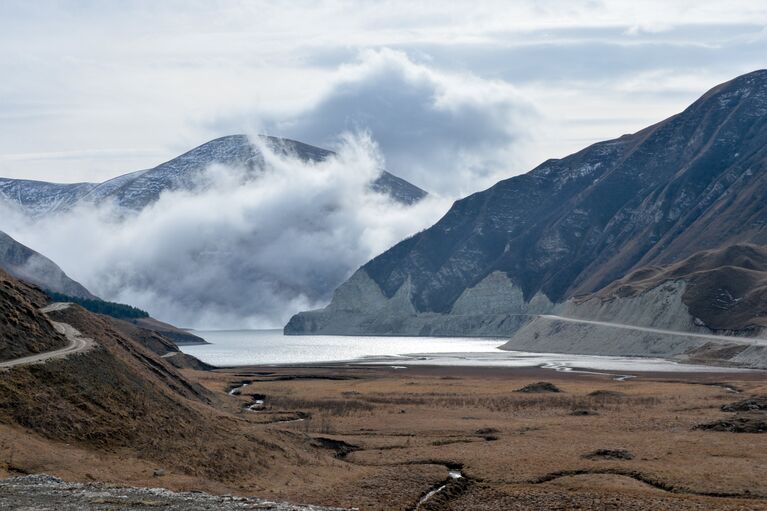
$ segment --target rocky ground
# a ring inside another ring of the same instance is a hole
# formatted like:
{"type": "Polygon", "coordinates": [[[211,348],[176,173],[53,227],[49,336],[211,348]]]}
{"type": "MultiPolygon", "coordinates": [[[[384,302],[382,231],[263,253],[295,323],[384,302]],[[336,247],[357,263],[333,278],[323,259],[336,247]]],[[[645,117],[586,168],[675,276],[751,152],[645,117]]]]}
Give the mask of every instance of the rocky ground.
{"type": "Polygon", "coordinates": [[[50,475],[33,475],[0,480],[0,509],[22,509],[26,511],[81,511],[85,510],[102,511],[114,510],[127,511],[141,511],[149,509],[162,509],[168,511],[191,511],[214,510],[218,511],[251,510],[278,511],[330,511],[338,508],[327,508],[312,506],[304,506],[273,502],[260,499],[229,496],[216,496],[200,492],[187,492],[179,493],[159,488],[142,488],[110,486],[98,483],[85,484],[68,483],[50,475]]]}

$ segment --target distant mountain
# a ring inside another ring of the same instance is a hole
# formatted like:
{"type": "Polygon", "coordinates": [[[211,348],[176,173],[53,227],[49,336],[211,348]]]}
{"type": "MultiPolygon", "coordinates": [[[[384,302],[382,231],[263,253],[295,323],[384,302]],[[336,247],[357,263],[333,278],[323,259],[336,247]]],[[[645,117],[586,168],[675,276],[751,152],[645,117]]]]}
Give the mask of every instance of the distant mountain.
{"type": "Polygon", "coordinates": [[[572,297],[592,293],[642,267],[671,265],[702,250],[720,249],[743,242],[759,245],[767,243],[767,70],[759,70],[713,88],[683,112],[636,133],[593,145],[566,158],[547,161],[528,173],[499,182],[491,188],[456,202],[446,215],[432,227],[400,243],[364,265],[337,290],[328,308],[295,315],[285,328],[287,333],[509,335],[528,319],[524,315],[552,311],[572,297]]]}
{"type": "Polygon", "coordinates": [[[84,286],[67,276],[65,272],[52,261],[28,247],[18,242],[0,230],[0,268],[17,278],[36,285],[44,289],[74,297],[93,300],[97,298],[87,290],[84,286]]]}
{"type": "MultiPolygon", "coordinates": [[[[245,135],[231,135],[212,140],[152,169],[132,172],[101,183],[60,184],[36,181],[0,178],[0,198],[18,205],[31,216],[42,216],[53,212],[65,210],[84,202],[99,203],[112,199],[116,205],[133,210],[139,210],[157,200],[162,192],[167,190],[190,189],[201,172],[213,164],[242,166],[255,172],[262,169],[264,164],[263,157],[245,135]]],[[[388,194],[401,203],[412,204],[426,196],[426,192],[406,181],[383,170],[381,176],[371,185],[374,190],[388,194]]],[[[335,153],[293,140],[273,137],[262,137],[278,153],[295,155],[305,161],[321,161],[335,153]]]]}

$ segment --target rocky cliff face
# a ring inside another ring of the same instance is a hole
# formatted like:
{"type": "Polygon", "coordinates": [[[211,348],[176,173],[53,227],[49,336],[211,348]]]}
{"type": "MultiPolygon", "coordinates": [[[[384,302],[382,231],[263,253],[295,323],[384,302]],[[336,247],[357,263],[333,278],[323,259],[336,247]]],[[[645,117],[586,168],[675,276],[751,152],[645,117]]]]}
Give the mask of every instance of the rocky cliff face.
{"type": "MultiPolygon", "coordinates": [[[[201,172],[213,164],[243,167],[256,173],[264,167],[263,156],[250,142],[246,135],[231,135],[210,141],[152,169],[132,172],[101,183],[60,184],[35,181],[0,178],[0,199],[18,205],[28,214],[35,217],[69,209],[78,204],[111,201],[123,208],[130,210],[139,210],[156,201],[163,191],[194,188],[201,172]]],[[[371,185],[374,190],[388,194],[396,200],[405,204],[412,204],[425,197],[427,192],[384,170],[380,177],[371,185]]],[[[295,155],[306,161],[322,161],[334,152],[292,140],[273,137],[263,137],[264,141],[279,153],[295,155]]]]}
{"type": "Polygon", "coordinates": [[[0,230],[0,267],[15,277],[36,285],[44,289],[79,298],[96,299],[85,287],[70,278],[51,260],[15,240],[0,230]]]}
{"type": "Polygon", "coordinates": [[[496,272],[489,275],[475,286],[464,290],[448,314],[417,311],[413,304],[411,283],[407,280],[391,298],[387,298],[376,284],[363,270],[359,270],[342,286],[337,290],[331,303],[326,309],[301,313],[293,317],[285,328],[286,334],[315,333],[345,335],[396,335],[455,336],[468,335],[494,337],[507,336],[529,320],[532,315],[556,312],[560,307],[549,300],[545,295],[538,293],[529,301],[525,299],[521,288],[508,279],[504,273],[496,272]]]}
{"type": "MultiPolygon", "coordinates": [[[[367,263],[338,292],[328,309],[296,315],[286,327],[286,333],[323,332],[331,328],[333,333],[414,333],[413,318],[430,318],[430,324],[446,325],[477,311],[487,321],[498,316],[550,310],[574,296],[593,293],[640,267],[673,264],[699,251],[719,248],[746,241],[756,244],[767,243],[767,171],[767,70],[747,74],[712,89],[683,112],[639,132],[594,145],[560,160],[549,160],[527,174],[517,176],[461,200],[433,227],[404,241],[367,263]],[[360,305],[350,309],[343,298],[354,288],[360,305]]],[[[485,321],[473,321],[455,326],[454,335],[477,335],[485,321]]],[[[509,334],[522,323],[510,320],[498,330],[509,334]]]]}

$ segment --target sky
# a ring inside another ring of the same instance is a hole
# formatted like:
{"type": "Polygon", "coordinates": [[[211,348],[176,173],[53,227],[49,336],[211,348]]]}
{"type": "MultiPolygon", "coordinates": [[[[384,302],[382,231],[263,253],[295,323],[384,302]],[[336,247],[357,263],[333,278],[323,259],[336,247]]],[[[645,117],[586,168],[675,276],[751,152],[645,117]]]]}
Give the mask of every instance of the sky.
{"type": "Polygon", "coordinates": [[[210,139],[227,134],[264,132],[329,147],[337,145],[344,131],[367,131],[378,144],[388,169],[426,189],[448,197],[458,197],[488,186],[501,178],[525,172],[547,158],[564,156],[590,143],[636,131],[682,109],[709,88],[739,74],[767,66],[767,3],[750,1],[593,1],[547,0],[485,2],[339,1],[76,1],[2,1],[0,11],[0,176],[66,182],[99,181],[130,171],[152,167],[210,139]]]}
{"type": "Polygon", "coordinates": [[[256,180],[239,168],[207,168],[194,188],[164,192],[156,203],[130,215],[107,204],[87,204],[40,218],[29,218],[10,204],[0,203],[0,229],[47,256],[100,297],[141,307],[163,321],[199,328],[279,328],[297,311],[325,306],[338,285],[372,257],[437,221],[455,200],[530,169],[549,158],[563,157],[592,143],[637,131],[680,111],[713,86],[747,72],[767,67],[767,3],[754,1],[578,1],[572,0],[488,1],[275,1],[169,0],[0,1],[0,176],[61,182],[101,181],[132,171],[151,168],[209,140],[236,133],[285,137],[336,150],[337,156],[316,164],[260,148],[267,165],[256,180]],[[409,207],[369,188],[383,167],[430,192],[427,199],[409,207]]]}

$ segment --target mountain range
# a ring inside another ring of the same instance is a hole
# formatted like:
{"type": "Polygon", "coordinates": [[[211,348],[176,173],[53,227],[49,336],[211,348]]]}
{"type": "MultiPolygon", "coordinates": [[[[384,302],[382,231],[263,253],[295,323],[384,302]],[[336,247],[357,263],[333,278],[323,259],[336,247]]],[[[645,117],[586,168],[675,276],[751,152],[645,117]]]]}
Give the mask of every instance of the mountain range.
{"type": "MultiPolygon", "coordinates": [[[[761,70],[738,77],[712,89],[680,113],[638,132],[595,144],[565,158],[548,160],[526,174],[506,179],[488,189],[459,200],[434,226],[405,240],[365,264],[335,292],[333,300],[325,309],[299,313],[285,326],[285,333],[441,335],[511,335],[537,315],[575,309],[586,301],[594,314],[593,297],[617,314],[626,285],[633,284],[632,294],[643,294],[670,281],[679,282],[677,317],[688,327],[750,331],[764,324],[767,308],[761,299],[762,279],[751,273],[761,271],[761,248],[726,249],[739,244],[763,245],[767,238],[767,71],[761,70]],[[707,261],[706,271],[739,274],[739,279],[721,278],[703,285],[696,271],[679,271],[696,267],[682,261],[707,261]],[[724,321],[727,311],[736,309],[746,296],[752,306],[724,321]]],[[[666,302],[649,303],[633,320],[643,325],[666,326],[658,317],[666,302]]]]}
{"type": "MultiPolygon", "coordinates": [[[[243,167],[256,174],[264,168],[264,157],[245,135],[231,135],[214,139],[151,169],[131,172],[100,183],[82,183],[62,184],[29,180],[0,178],[0,198],[20,206],[24,212],[33,217],[38,217],[57,212],[65,211],[79,204],[98,204],[109,201],[122,208],[129,210],[139,210],[157,201],[162,192],[183,189],[194,189],[201,172],[215,164],[243,167]]],[[[426,196],[426,192],[405,180],[383,170],[381,174],[371,185],[372,190],[387,194],[401,203],[412,204],[426,196]]],[[[336,153],[290,139],[262,136],[262,141],[278,154],[296,156],[302,160],[315,162],[322,161],[336,153]]]]}

